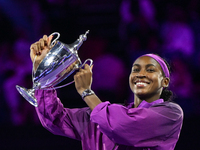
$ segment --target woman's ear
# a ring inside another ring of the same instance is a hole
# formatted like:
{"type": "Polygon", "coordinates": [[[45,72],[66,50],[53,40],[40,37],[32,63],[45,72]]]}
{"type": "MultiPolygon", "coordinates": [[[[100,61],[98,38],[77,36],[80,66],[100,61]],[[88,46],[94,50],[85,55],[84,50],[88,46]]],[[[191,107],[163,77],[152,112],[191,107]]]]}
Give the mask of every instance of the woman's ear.
{"type": "Polygon", "coordinates": [[[166,87],[165,88],[169,86],[170,79],[166,77],[164,77],[162,81],[162,87],[166,87]]]}

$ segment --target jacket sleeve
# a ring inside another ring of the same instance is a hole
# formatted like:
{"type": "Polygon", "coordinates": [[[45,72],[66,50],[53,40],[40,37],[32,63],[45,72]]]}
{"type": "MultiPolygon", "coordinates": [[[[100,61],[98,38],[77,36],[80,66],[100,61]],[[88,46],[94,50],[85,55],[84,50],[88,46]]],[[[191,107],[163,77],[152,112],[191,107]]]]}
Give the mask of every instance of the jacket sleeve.
{"type": "Polygon", "coordinates": [[[87,127],[88,123],[90,120],[90,112],[91,112],[89,108],[79,108],[73,109],[65,108],[57,96],[57,94],[55,90],[38,90],[35,92],[35,96],[38,102],[38,107],[36,107],[36,111],[40,120],[42,125],[48,130],[54,134],[59,135],[66,136],[74,139],[81,140],[81,135],[86,127],[87,127]]]}
{"type": "Polygon", "coordinates": [[[133,108],[129,109],[121,105],[115,104],[111,104],[108,102],[103,102],[95,107],[91,114],[91,121],[98,124],[100,131],[107,135],[110,139],[119,144],[131,146],[141,147],[152,146],[152,147],[157,145],[161,142],[172,136],[176,135],[177,136],[172,138],[178,138],[181,129],[183,117],[183,113],[181,107],[176,104],[171,104],[167,105],[163,104],[158,104],[154,107],[146,108],[133,108]]]}

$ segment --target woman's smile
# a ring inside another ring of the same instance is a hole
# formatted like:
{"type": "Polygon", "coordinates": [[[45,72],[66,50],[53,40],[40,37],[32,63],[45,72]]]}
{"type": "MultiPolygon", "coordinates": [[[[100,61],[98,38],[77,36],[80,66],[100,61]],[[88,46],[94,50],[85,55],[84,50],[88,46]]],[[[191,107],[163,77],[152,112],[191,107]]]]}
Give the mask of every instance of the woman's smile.
{"type": "Polygon", "coordinates": [[[144,80],[140,80],[140,78],[138,81],[138,79],[133,83],[135,84],[137,88],[143,88],[149,85],[151,83],[149,82],[144,80]]]}

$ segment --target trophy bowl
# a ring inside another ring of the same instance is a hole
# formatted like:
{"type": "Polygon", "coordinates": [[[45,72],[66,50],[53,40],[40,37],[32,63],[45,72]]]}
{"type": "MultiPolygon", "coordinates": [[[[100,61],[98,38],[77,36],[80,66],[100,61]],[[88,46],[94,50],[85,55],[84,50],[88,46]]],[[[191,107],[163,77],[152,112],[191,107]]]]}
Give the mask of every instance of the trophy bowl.
{"type": "MultiPolygon", "coordinates": [[[[89,29],[85,34],[80,35],[79,37],[74,43],[70,44],[66,44],[61,42],[62,41],[56,40],[59,38],[60,34],[57,32],[50,34],[52,35],[56,34],[58,35],[56,39],[51,43],[51,49],[44,58],[39,65],[36,70],[34,74],[33,72],[32,79],[33,85],[31,89],[27,89],[27,88],[16,85],[16,88],[21,95],[31,104],[36,107],[38,106],[37,100],[34,96],[35,90],[41,89],[48,90],[50,89],[71,75],[74,71],[79,69],[83,67],[88,60],[90,63],[90,67],[93,63],[93,60],[89,59],[88,59],[84,61],[86,62],[82,63],[79,57],[77,52],[80,47],[85,40],[87,39],[87,34],[89,33],[89,29]]],[[[55,87],[54,89],[63,87],[68,85],[74,82],[75,81],[73,81],[69,83],[59,87],[55,87]]],[[[34,67],[34,63],[33,61],[33,65],[34,67]]]]}

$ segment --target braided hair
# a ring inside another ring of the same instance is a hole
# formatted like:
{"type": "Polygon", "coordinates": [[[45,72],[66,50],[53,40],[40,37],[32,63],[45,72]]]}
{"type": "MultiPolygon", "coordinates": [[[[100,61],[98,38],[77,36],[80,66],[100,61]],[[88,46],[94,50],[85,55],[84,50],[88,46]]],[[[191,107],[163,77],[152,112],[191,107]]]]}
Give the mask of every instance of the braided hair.
{"type": "MultiPolygon", "coordinates": [[[[168,87],[164,88],[160,96],[160,98],[164,100],[165,101],[171,101],[173,97],[173,92],[172,91],[168,89],[168,87]]],[[[171,69],[168,63],[165,59],[162,58],[167,66],[170,73],[171,73],[171,69]]],[[[164,73],[163,74],[165,77],[164,73]]]]}

